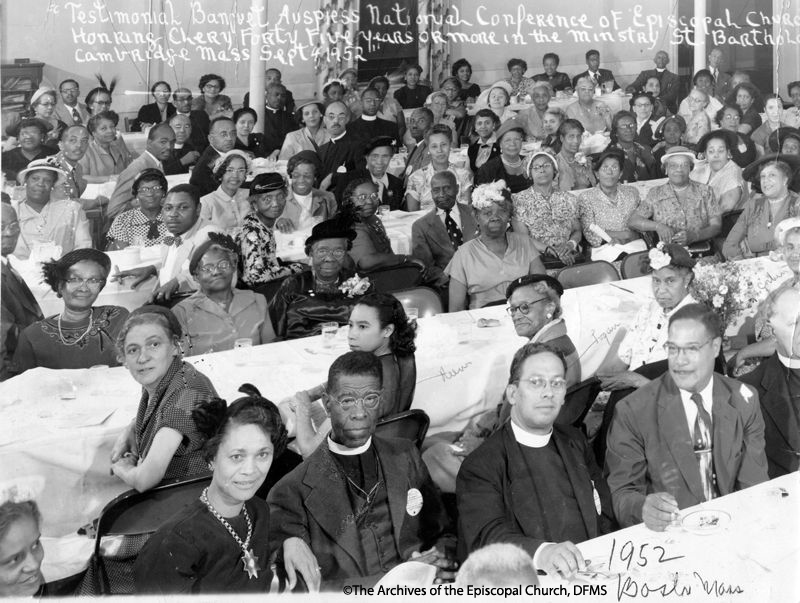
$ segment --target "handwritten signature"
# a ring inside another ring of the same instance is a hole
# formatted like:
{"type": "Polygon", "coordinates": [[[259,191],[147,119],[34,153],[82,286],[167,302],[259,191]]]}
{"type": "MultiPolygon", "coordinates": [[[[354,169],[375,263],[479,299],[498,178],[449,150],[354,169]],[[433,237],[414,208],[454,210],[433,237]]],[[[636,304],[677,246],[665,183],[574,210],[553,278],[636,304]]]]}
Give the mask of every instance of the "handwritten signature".
{"type": "Polygon", "coordinates": [[[680,582],[678,573],[671,574],[671,579],[665,582],[657,582],[637,581],[630,577],[618,576],[616,596],[618,601],[625,599],[641,598],[653,595],[682,597],[691,595],[694,587],[699,586],[706,595],[720,597],[731,595],[743,594],[744,590],[740,584],[728,584],[717,579],[707,579],[695,570],[692,574],[694,580],[680,582]]]}
{"type": "Polygon", "coordinates": [[[439,372],[443,382],[447,381],[454,378],[465,371],[470,365],[471,367],[472,362],[468,362],[458,367],[453,369],[444,370],[444,367],[440,367],[439,372]]]}

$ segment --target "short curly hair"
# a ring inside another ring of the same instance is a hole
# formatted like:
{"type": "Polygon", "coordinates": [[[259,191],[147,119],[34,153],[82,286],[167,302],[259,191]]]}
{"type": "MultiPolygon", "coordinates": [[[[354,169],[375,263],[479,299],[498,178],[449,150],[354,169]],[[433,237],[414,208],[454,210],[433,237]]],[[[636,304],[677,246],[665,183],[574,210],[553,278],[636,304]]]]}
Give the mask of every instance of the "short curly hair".
{"type": "Polygon", "coordinates": [[[472,74],[473,70],[472,66],[469,61],[464,58],[456,60],[453,64],[451,68],[451,75],[456,76],[458,75],[458,71],[463,67],[467,67],[470,71],[470,75],[472,74]]]}
{"type": "Polygon", "coordinates": [[[105,110],[90,117],[87,123],[87,128],[90,134],[94,134],[101,120],[107,120],[112,122],[115,128],[119,123],[119,116],[115,111],[109,110],[105,110]]]}
{"type": "Polygon", "coordinates": [[[389,345],[392,352],[398,357],[409,356],[416,351],[415,339],[416,333],[416,323],[410,322],[400,301],[392,295],[384,293],[371,293],[364,296],[357,302],[356,306],[360,305],[370,307],[376,310],[381,327],[384,328],[390,325],[394,325],[394,330],[390,337],[389,345]]]}
{"type": "Polygon", "coordinates": [[[205,74],[200,77],[199,84],[199,88],[201,92],[206,85],[210,82],[215,80],[218,81],[220,86],[219,91],[220,93],[225,89],[226,85],[225,79],[216,74],[210,73],[212,74],[205,74]]]}
{"type": "Polygon", "coordinates": [[[4,537],[13,524],[17,521],[23,518],[28,518],[34,521],[38,527],[41,522],[41,515],[37,503],[31,499],[26,501],[16,502],[8,501],[0,504],[0,540],[4,537]]]}
{"type": "Polygon", "coordinates": [[[507,70],[510,72],[513,67],[518,65],[522,67],[524,73],[528,68],[526,61],[518,58],[511,58],[507,63],[507,70]]]}

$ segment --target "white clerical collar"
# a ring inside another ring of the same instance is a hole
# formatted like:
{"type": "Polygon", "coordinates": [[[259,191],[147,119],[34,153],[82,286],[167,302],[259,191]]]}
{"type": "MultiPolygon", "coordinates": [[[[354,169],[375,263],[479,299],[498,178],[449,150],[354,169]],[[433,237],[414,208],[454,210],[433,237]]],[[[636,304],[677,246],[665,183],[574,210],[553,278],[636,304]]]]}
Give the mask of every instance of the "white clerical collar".
{"type": "Polygon", "coordinates": [[[362,114],[361,117],[364,121],[373,121],[377,120],[377,115],[371,116],[362,114]]]}
{"type": "Polygon", "coordinates": [[[267,104],[265,104],[265,108],[271,111],[271,112],[276,113],[280,111],[281,110],[273,108],[267,104]]]}
{"type": "Polygon", "coordinates": [[[332,142],[338,141],[346,135],[346,129],[342,134],[336,137],[333,137],[329,140],[332,142]]]}
{"type": "Polygon", "coordinates": [[[510,422],[513,434],[517,442],[521,445],[533,448],[542,448],[548,444],[552,435],[552,427],[548,434],[544,435],[532,434],[516,424],[512,419],[510,422]]]}
{"type": "Polygon", "coordinates": [[[658,73],[662,73],[667,70],[664,68],[658,69],[660,68],[656,68],[656,70],[658,73]]]}
{"type": "Polygon", "coordinates": [[[783,355],[778,352],[778,356],[779,360],[786,368],[793,369],[800,369],[800,358],[793,358],[787,357],[783,355]]]}
{"type": "Polygon", "coordinates": [[[174,146],[175,151],[176,150],[178,150],[182,149],[185,143],[178,143],[176,142],[174,146]]]}
{"type": "Polygon", "coordinates": [[[330,452],[344,456],[354,456],[362,454],[368,450],[371,445],[371,436],[366,443],[359,447],[355,448],[349,448],[341,445],[332,440],[330,436],[328,436],[327,441],[330,452]]]}

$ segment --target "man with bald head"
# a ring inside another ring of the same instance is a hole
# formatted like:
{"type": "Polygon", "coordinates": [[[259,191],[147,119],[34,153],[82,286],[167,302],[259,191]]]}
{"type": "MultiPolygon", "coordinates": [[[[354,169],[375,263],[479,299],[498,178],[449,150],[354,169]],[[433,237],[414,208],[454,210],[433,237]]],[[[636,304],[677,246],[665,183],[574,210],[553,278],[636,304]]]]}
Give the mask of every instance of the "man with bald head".
{"type": "Polygon", "coordinates": [[[666,51],[661,50],[656,53],[654,60],[656,68],[641,71],[637,78],[626,88],[626,92],[630,94],[643,90],[649,78],[656,77],[660,82],[660,91],[659,98],[664,102],[668,109],[674,113],[677,113],[677,99],[680,87],[680,83],[679,78],[676,74],[669,72],[666,68],[669,62],[669,56],[666,51]]]}
{"type": "Polygon", "coordinates": [[[193,133],[190,116],[184,114],[175,114],[167,121],[175,133],[176,139],[171,158],[164,163],[164,171],[166,175],[183,174],[189,173],[190,167],[194,165],[200,157],[200,153],[194,145],[192,141],[192,133],[193,133]]]}
{"type": "Polygon", "coordinates": [[[108,227],[115,217],[124,211],[132,208],[133,195],[131,189],[136,176],[146,168],[155,168],[164,171],[164,162],[171,159],[176,137],[171,127],[166,123],[161,123],[149,129],[145,151],[138,157],[119,175],[116,187],[109,202],[107,212],[107,225],[108,227]]]}
{"type": "Polygon", "coordinates": [[[190,119],[192,130],[191,141],[196,150],[202,153],[208,145],[208,136],[210,119],[207,113],[203,110],[192,110],[191,107],[193,99],[192,92],[187,88],[182,87],[176,89],[173,93],[173,101],[178,115],[186,115],[190,119]]]}
{"type": "Polygon", "coordinates": [[[324,124],[331,138],[328,142],[319,147],[318,154],[324,167],[321,172],[322,182],[320,188],[324,190],[336,190],[338,176],[354,170],[363,168],[365,164],[363,156],[357,140],[348,130],[351,113],[347,106],[342,101],[336,101],[331,103],[326,107],[323,119],[324,124]]]}
{"type": "Polygon", "coordinates": [[[741,381],[754,387],[758,393],[765,424],[766,452],[770,479],[796,471],[800,465],[800,290],[790,287],[780,289],[769,296],[766,302],[766,315],[777,342],[777,350],[773,355],[763,361],[751,372],[741,377],[741,381]]]}
{"type": "Polygon", "coordinates": [[[201,197],[215,191],[219,185],[214,178],[212,172],[214,163],[222,154],[226,153],[234,148],[236,137],[235,125],[232,119],[221,115],[210,122],[208,140],[209,145],[202,153],[192,171],[190,181],[200,192],[201,197]]]}

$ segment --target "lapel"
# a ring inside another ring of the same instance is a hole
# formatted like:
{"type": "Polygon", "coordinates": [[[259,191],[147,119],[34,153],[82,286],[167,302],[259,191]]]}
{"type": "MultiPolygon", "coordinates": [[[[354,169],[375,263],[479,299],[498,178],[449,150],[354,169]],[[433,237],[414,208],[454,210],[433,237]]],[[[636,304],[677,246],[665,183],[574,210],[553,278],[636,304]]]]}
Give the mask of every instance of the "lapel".
{"type": "Polygon", "coordinates": [[[471,210],[465,205],[457,202],[456,207],[459,213],[461,222],[461,228],[463,236],[463,243],[473,239],[476,237],[477,225],[471,210]]]}
{"type": "Polygon", "coordinates": [[[454,252],[452,244],[442,221],[437,214],[438,209],[434,208],[425,218],[432,241],[444,250],[446,250],[450,253],[454,252]]]}
{"type": "Polygon", "coordinates": [[[350,504],[344,478],[328,447],[327,438],[317,449],[308,460],[308,469],[302,482],[311,489],[304,502],[309,513],[327,535],[333,546],[338,546],[349,556],[362,574],[366,572],[361,560],[361,541],[353,517],[353,511],[350,504]]]}
{"type": "Polygon", "coordinates": [[[738,414],[731,404],[731,399],[735,394],[730,388],[716,373],[714,377],[712,412],[714,470],[717,476],[717,484],[722,496],[733,491],[735,477],[730,471],[735,469],[734,453],[736,452],[736,442],[741,442],[741,434],[737,422],[738,414]]]}
{"type": "Polygon", "coordinates": [[[408,478],[410,472],[408,455],[394,454],[387,443],[373,436],[373,445],[376,449],[386,485],[388,502],[395,540],[400,549],[402,527],[406,516],[406,505],[409,487],[408,478]]]}
{"type": "Polygon", "coordinates": [[[524,534],[546,533],[546,527],[542,522],[543,513],[537,502],[538,498],[532,495],[537,489],[535,482],[531,478],[518,443],[514,437],[510,422],[506,422],[502,428],[503,447],[506,453],[507,465],[506,483],[510,489],[510,500],[507,504],[524,534]]]}
{"type": "Polygon", "coordinates": [[[16,277],[11,271],[11,267],[4,262],[0,264],[2,268],[2,289],[10,294],[10,302],[19,304],[24,307],[27,311],[36,316],[42,317],[42,312],[31,291],[20,277],[16,277]]]}
{"type": "Polygon", "coordinates": [[[595,538],[598,534],[598,523],[597,518],[598,514],[594,505],[594,496],[592,490],[591,480],[585,467],[585,461],[578,452],[573,440],[560,431],[559,427],[554,425],[553,440],[566,469],[567,474],[572,486],[574,495],[580,509],[589,538],[595,538]]]}
{"type": "Polygon", "coordinates": [[[766,391],[760,400],[763,411],[771,417],[777,429],[785,440],[791,450],[800,450],[800,425],[798,425],[796,417],[790,406],[789,394],[784,371],[776,353],[765,362],[765,367],[760,386],[766,391]]]}
{"type": "MultiPolygon", "coordinates": [[[[678,389],[668,372],[663,378],[661,385],[656,392],[658,408],[658,422],[657,429],[670,452],[677,467],[692,494],[699,500],[705,500],[698,466],[693,450],[692,439],[688,426],[685,413],[678,389]]],[[[716,436],[716,427],[715,423],[714,430],[716,436]]]]}

